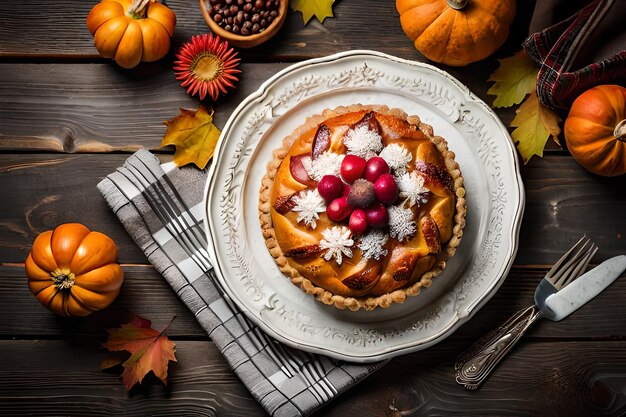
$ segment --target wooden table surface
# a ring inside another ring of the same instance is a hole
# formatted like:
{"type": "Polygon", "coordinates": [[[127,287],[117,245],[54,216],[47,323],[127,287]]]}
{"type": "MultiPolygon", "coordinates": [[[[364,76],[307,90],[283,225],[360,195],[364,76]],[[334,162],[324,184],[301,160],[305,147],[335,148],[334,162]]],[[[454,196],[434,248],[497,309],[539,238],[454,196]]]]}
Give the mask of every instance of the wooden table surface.
{"type": "MultiPolygon", "coordinates": [[[[123,163],[130,153],[143,147],[155,151],[164,162],[171,159],[173,148],[158,148],[165,129],[161,122],[175,115],[180,107],[195,108],[199,104],[174,81],[171,52],[164,60],[127,71],[98,56],[84,21],[94,1],[4,0],[0,4],[0,240],[0,415],[94,415],[129,416],[152,415],[260,416],[265,414],[229,367],[194,318],[134,244],[95,187],[99,180],[123,163]],[[125,276],[123,291],[110,308],[83,319],[58,318],[41,306],[27,289],[23,263],[37,234],[66,222],[80,222],[111,236],[118,243],[125,276]],[[115,327],[127,320],[131,312],[150,318],[156,328],[165,326],[175,314],[177,318],[167,334],[176,342],[178,363],[171,364],[167,388],[154,379],[127,394],[116,373],[99,371],[107,328],[115,327]]],[[[622,279],[562,323],[543,321],[536,325],[478,392],[466,391],[454,381],[453,360],[476,339],[518,309],[531,303],[534,288],[551,263],[585,232],[601,247],[592,263],[626,252],[626,182],[623,177],[610,179],[589,175],[564,151],[551,144],[543,159],[535,158],[521,169],[527,198],[515,265],[499,291],[476,316],[445,341],[427,350],[395,358],[381,370],[319,411],[317,416],[446,416],[450,415],[503,416],[562,416],[625,415],[626,401],[626,277],[622,279]]],[[[300,15],[291,12],[278,37],[260,47],[241,51],[243,70],[238,89],[215,105],[217,127],[223,127],[234,107],[271,75],[297,61],[352,49],[373,49],[408,59],[425,61],[402,32],[393,1],[367,0],[336,0],[335,18],[304,26],[300,15]]],[[[531,12],[527,2],[519,2],[518,14],[506,45],[491,58],[464,68],[444,68],[488,103],[486,80],[502,58],[517,50],[526,34],[531,12]]],[[[169,0],[178,18],[172,52],[191,36],[208,31],[196,1],[169,0]]],[[[495,111],[507,126],[515,115],[512,108],[495,111]]]]}

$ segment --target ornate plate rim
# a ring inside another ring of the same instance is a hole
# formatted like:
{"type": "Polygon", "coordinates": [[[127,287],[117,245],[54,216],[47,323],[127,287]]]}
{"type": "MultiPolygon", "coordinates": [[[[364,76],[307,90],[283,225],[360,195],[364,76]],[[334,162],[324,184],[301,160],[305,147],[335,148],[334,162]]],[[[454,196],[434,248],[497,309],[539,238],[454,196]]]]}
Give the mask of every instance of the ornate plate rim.
{"type": "Polygon", "coordinates": [[[403,59],[379,52],[367,50],[353,50],[300,62],[287,67],[265,81],[258,89],[243,100],[232,113],[224,127],[214,154],[219,159],[223,152],[226,134],[231,130],[240,113],[256,100],[262,100],[272,85],[288,74],[306,66],[335,61],[354,56],[374,57],[430,70],[449,81],[463,94],[465,100],[481,107],[484,112],[488,115],[507,139],[509,153],[503,157],[510,158],[517,191],[518,204],[513,217],[506,261],[497,273],[499,277],[493,280],[482,296],[474,303],[469,305],[462,316],[455,311],[454,319],[450,320],[447,326],[434,335],[422,341],[400,345],[395,348],[381,348],[377,354],[353,355],[328,348],[298,341],[282,335],[247,308],[236,294],[229,294],[230,288],[221,269],[217,253],[214,227],[210,227],[214,221],[210,208],[210,202],[216,187],[215,171],[219,163],[212,163],[210,167],[204,193],[204,224],[209,243],[208,251],[214,266],[217,278],[230,296],[246,316],[272,337],[290,346],[339,359],[365,363],[386,359],[406,353],[423,349],[441,341],[453,333],[463,324],[470,320],[497,291],[508,274],[517,253],[519,235],[525,204],[525,196],[518,158],[512,141],[506,128],[492,109],[458,80],[446,72],[429,64],[403,59]]]}

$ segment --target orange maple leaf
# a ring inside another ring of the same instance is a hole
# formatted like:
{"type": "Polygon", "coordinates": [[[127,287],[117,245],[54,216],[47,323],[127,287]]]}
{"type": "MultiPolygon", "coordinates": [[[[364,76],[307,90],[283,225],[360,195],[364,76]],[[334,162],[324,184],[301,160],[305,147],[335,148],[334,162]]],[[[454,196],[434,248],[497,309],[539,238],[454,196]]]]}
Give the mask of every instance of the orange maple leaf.
{"type": "Polygon", "coordinates": [[[204,106],[199,106],[197,110],[181,109],[179,114],[172,119],[164,122],[167,127],[161,146],[172,145],[176,146],[176,151],[173,161],[179,167],[193,162],[199,169],[204,169],[213,154],[221,133],[219,129],[213,124],[212,111],[210,114],[204,106]]]}
{"type": "Polygon", "coordinates": [[[130,323],[124,324],[119,328],[108,330],[109,336],[108,341],[101,345],[112,352],[125,351],[130,352],[130,357],[124,361],[119,355],[107,356],[100,366],[102,370],[122,363],[124,370],[122,374],[123,382],[126,390],[130,390],[134,385],[141,382],[145,376],[151,371],[167,386],[167,374],[169,361],[176,362],[175,351],[175,343],[171,342],[164,333],[171,324],[171,322],[163,331],[159,332],[151,328],[151,321],[135,315],[130,323]]]}

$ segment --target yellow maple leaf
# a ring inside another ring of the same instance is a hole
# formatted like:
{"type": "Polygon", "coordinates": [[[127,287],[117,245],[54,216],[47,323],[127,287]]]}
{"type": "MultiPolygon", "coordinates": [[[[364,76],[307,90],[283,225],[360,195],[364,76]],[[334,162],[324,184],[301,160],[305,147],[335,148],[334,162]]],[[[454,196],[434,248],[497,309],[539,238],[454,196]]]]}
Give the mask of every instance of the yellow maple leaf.
{"type": "Polygon", "coordinates": [[[333,17],[332,6],[335,0],[291,0],[290,3],[292,10],[301,12],[305,26],[309,21],[314,15],[321,24],[328,17],[333,17]]]}
{"type": "Polygon", "coordinates": [[[560,145],[559,137],[561,130],[559,123],[562,121],[556,112],[545,106],[540,103],[539,110],[540,117],[544,126],[555,142],[560,145]]]}
{"type": "Polygon", "coordinates": [[[515,117],[511,123],[511,127],[517,128],[512,133],[512,137],[522,157],[525,165],[533,155],[543,156],[543,152],[546,142],[550,135],[556,133],[557,137],[560,130],[558,123],[558,116],[540,103],[535,92],[533,90],[528,97],[519,108],[515,117]],[[546,125],[549,125],[549,131],[546,125]]]}
{"type": "Polygon", "coordinates": [[[528,94],[535,89],[538,69],[523,50],[511,57],[499,60],[500,66],[491,75],[488,81],[495,81],[494,85],[487,91],[488,94],[496,96],[492,104],[493,108],[509,107],[515,104],[519,104],[525,97],[528,94]]]}
{"type": "Polygon", "coordinates": [[[221,132],[212,122],[213,118],[203,106],[199,106],[197,110],[181,109],[179,114],[172,119],[164,122],[167,127],[167,130],[161,143],[161,146],[174,145],[176,149],[173,161],[179,167],[193,162],[199,169],[204,169],[213,154],[221,132]]]}

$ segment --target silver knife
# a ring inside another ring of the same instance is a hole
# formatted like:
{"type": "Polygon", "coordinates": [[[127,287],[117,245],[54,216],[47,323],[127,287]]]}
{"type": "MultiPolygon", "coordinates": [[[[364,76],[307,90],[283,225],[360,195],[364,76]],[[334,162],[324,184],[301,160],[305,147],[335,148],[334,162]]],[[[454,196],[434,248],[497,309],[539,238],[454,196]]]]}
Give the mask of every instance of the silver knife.
{"type": "MultiPolygon", "coordinates": [[[[595,297],[619,277],[626,268],[626,255],[620,255],[605,261],[595,268],[575,279],[568,285],[556,288],[545,278],[541,281],[535,293],[535,305],[520,311],[497,329],[481,339],[472,346],[469,351],[460,357],[455,365],[457,382],[469,389],[477,389],[501,360],[512,348],[531,325],[538,319],[544,317],[554,321],[560,321],[595,297]]],[[[588,262],[595,250],[591,254],[583,252],[584,247],[580,247],[577,253],[586,257],[588,262]]],[[[568,256],[576,247],[575,245],[559,262],[568,256]]],[[[578,262],[586,260],[579,257],[578,262]]]]}

